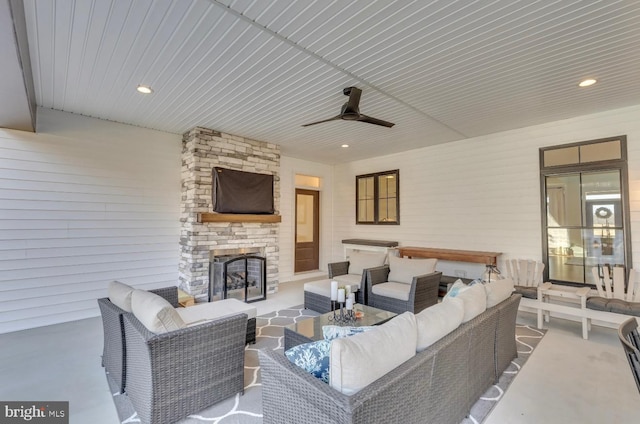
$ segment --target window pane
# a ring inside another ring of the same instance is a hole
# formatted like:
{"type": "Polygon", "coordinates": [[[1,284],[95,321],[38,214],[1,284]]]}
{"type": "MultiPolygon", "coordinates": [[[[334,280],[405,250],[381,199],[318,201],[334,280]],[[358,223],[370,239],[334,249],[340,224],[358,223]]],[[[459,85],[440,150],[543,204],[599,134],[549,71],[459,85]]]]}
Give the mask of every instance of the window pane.
{"type": "Polygon", "coordinates": [[[374,203],[373,199],[368,200],[359,200],[358,217],[358,221],[363,222],[373,222],[374,218],[374,212],[373,207],[374,203]]]}
{"type": "Polygon", "coordinates": [[[296,243],[310,242],[314,242],[314,197],[311,195],[301,194],[297,194],[297,198],[296,205],[297,203],[296,220],[296,243]]]}
{"type": "Polygon", "coordinates": [[[547,223],[548,227],[580,226],[582,222],[581,197],[580,188],[580,175],[578,173],[569,175],[555,176],[546,177],[547,208],[547,223]]]}
{"type": "Polygon", "coordinates": [[[581,162],[593,162],[617,159],[621,159],[621,147],[619,139],[613,141],[591,144],[580,146],[580,158],[581,162]]]}
{"type": "Polygon", "coordinates": [[[397,200],[394,198],[387,199],[380,199],[379,204],[379,222],[397,222],[397,215],[396,217],[397,206],[396,208],[397,200]]]}
{"type": "Polygon", "coordinates": [[[573,146],[575,147],[559,148],[560,149],[545,150],[543,154],[543,161],[545,167],[562,165],[575,164],[579,163],[580,158],[579,155],[579,146],[573,146]]]}
{"type": "Polygon", "coordinates": [[[582,230],[576,229],[549,228],[548,232],[549,260],[549,277],[556,280],[583,283],[585,275],[584,252],[582,238],[582,230]]]}
{"type": "Polygon", "coordinates": [[[373,199],[374,195],[374,180],[373,176],[368,178],[358,178],[359,189],[358,187],[359,195],[359,199],[373,199]]]}

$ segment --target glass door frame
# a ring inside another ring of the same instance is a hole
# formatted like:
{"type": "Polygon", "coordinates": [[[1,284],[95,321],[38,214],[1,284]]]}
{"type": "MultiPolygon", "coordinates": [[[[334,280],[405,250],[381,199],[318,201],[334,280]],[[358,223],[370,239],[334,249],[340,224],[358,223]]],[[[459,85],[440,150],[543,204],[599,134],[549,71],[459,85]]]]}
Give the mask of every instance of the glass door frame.
{"type": "Polygon", "coordinates": [[[546,178],[552,176],[600,171],[618,171],[620,175],[620,189],[623,220],[623,226],[625,273],[628,274],[633,265],[632,258],[631,227],[629,197],[629,179],[627,165],[627,159],[626,136],[613,137],[544,148],[540,148],[539,153],[540,167],[541,219],[542,261],[545,265],[543,281],[550,281],[554,283],[572,286],[595,286],[586,282],[581,283],[549,279],[549,258],[547,201],[546,178]],[[544,167],[544,155],[545,151],[554,149],[600,143],[615,140],[620,140],[620,159],[608,160],[596,162],[579,163],[544,167]]]}

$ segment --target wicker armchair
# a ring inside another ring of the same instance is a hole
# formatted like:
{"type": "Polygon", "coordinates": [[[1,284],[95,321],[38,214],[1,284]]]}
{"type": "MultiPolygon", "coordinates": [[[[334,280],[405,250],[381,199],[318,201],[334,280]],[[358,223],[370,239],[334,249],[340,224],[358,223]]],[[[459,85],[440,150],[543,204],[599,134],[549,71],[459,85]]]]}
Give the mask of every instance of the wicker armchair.
{"type": "MultiPolygon", "coordinates": [[[[102,365],[106,370],[111,378],[118,386],[121,392],[124,392],[126,381],[126,353],[123,322],[123,315],[127,312],[113,304],[108,298],[101,298],[97,300],[101,313],[104,337],[104,343],[102,359],[102,365]]],[[[174,286],[151,290],[150,291],[164,298],[174,307],[178,307],[178,289],[174,286]]]]}
{"type": "Polygon", "coordinates": [[[125,313],[124,318],[127,352],[126,378],[127,382],[127,394],[142,424],[168,424],[173,423],[244,390],[244,354],[247,320],[247,314],[240,314],[161,334],[155,334],[147,330],[141,322],[131,313],[125,313]]]}
{"type": "MultiPolygon", "coordinates": [[[[406,300],[375,293],[377,284],[389,284],[388,279],[390,271],[389,265],[366,270],[368,305],[381,309],[397,313],[399,314],[408,311],[417,314],[428,307],[437,303],[439,286],[442,272],[433,272],[429,274],[414,276],[412,281],[408,290],[408,299],[406,300]]],[[[402,283],[392,283],[395,284],[404,284],[402,283]]]]}
{"type": "Polygon", "coordinates": [[[366,280],[366,275],[363,271],[360,275],[349,273],[350,261],[341,261],[341,262],[328,263],[328,273],[329,279],[338,281],[339,283],[350,284],[358,284],[359,289],[356,293],[356,303],[366,304],[366,290],[365,286],[366,280]]]}

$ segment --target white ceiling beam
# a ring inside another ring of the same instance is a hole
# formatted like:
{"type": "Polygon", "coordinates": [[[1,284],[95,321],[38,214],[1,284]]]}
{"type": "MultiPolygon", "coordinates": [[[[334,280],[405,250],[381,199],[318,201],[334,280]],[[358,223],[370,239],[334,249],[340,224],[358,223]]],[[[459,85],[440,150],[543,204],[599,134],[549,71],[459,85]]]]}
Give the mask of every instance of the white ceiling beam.
{"type": "Polygon", "coordinates": [[[26,131],[35,132],[36,126],[36,105],[33,79],[31,69],[23,1],[15,0],[0,0],[0,56],[2,65],[0,65],[1,74],[0,83],[0,127],[26,131]]]}

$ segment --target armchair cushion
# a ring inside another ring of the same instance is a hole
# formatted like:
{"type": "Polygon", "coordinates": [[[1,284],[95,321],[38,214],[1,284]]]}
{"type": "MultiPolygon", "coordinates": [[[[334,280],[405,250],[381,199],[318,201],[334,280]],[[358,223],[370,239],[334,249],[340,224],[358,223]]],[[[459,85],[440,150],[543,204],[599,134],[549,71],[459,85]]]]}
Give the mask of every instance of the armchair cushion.
{"type": "Polygon", "coordinates": [[[459,298],[463,300],[464,304],[464,315],[463,322],[469,321],[486,310],[487,298],[484,286],[480,283],[469,285],[465,285],[462,281],[458,280],[453,285],[442,301],[446,302],[453,298],[459,298]]]}
{"type": "Polygon", "coordinates": [[[242,313],[247,314],[249,320],[257,316],[257,309],[237,299],[230,298],[213,302],[197,304],[189,307],[175,309],[180,317],[186,324],[190,324],[203,321],[217,319],[242,313]]]}
{"type": "Polygon", "coordinates": [[[389,258],[389,266],[390,270],[388,278],[388,281],[397,282],[407,284],[411,284],[414,278],[412,277],[433,273],[437,263],[437,259],[417,259],[401,258],[390,255],[389,258]]]}
{"type": "Polygon", "coordinates": [[[362,275],[364,269],[376,267],[384,265],[386,258],[386,253],[380,252],[364,252],[352,251],[349,255],[349,266],[348,273],[360,276],[362,275]]]}
{"type": "Polygon", "coordinates": [[[359,289],[362,279],[362,275],[360,274],[344,274],[346,275],[341,275],[333,277],[333,280],[338,281],[339,285],[346,285],[357,286],[359,289]]]}
{"type": "Polygon", "coordinates": [[[330,352],[331,340],[321,340],[295,346],[285,351],[285,356],[294,364],[309,373],[327,383],[329,382],[329,374],[330,352]]]}
{"type": "Polygon", "coordinates": [[[386,282],[373,285],[371,289],[372,293],[376,295],[381,296],[392,298],[404,301],[408,301],[409,299],[411,286],[412,285],[398,282],[386,282]]]}
{"type": "Polygon", "coordinates": [[[489,308],[494,306],[509,298],[514,290],[514,284],[512,278],[505,278],[503,279],[497,280],[484,284],[485,289],[487,298],[487,303],[486,307],[489,308]]]}
{"type": "Polygon", "coordinates": [[[331,341],[330,356],[330,376],[329,383],[331,387],[347,395],[355,394],[366,386],[389,372],[415,355],[417,342],[417,332],[415,316],[411,312],[406,312],[369,331],[349,337],[336,339],[331,341]]]}
{"type": "Polygon", "coordinates": [[[462,299],[458,298],[451,298],[446,302],[442,302],[427,308],[415,315],[416,319],[418,333],[417,346],[417,352],[421,352],[434,343],[457,328],[461,324],[464,317],[464,303],[462,299]]]}
{"type": "Polygon", "coordinates": [[[150,331],[156,334],[160,334],[184,328],[187,327],[185,323],[172,305],[160,296],[143,290],[135,289],[131,296],[131,309],[136,318],[150,331]]]}
{"type": "Polygon", "coordinates": [[[132,287],[118,281],[111,281],[108,286],[108,296],[110,301],[115,305],[127,312],[132,312],[131,303],[131,295],[135,289],[132,287]]]}

